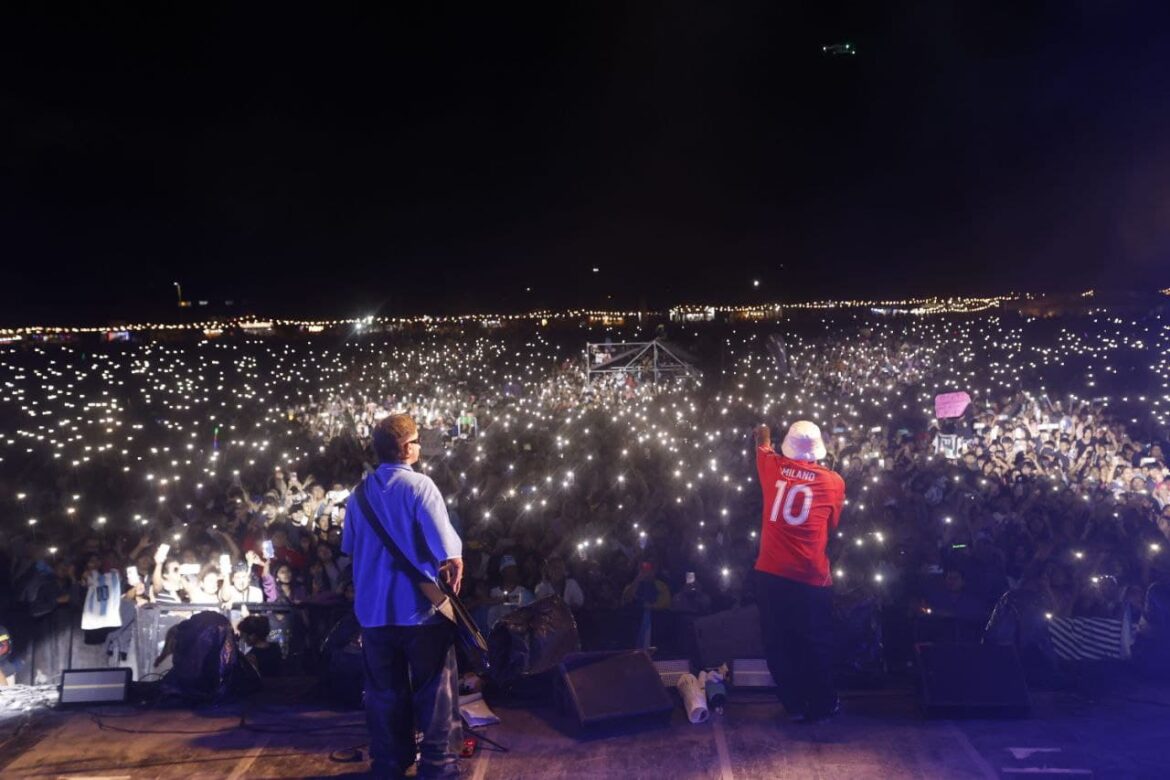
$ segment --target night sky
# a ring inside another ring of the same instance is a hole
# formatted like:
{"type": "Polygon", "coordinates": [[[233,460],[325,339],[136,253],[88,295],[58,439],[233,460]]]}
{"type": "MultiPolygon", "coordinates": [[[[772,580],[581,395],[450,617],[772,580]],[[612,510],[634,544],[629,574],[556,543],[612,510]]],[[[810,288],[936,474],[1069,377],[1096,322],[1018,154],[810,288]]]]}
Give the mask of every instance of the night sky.
{"type": "Polygon", "coordinates": [[[625,307],[912,293],[964,293],[1170,286],[1170,3],[1090,2],[990,3],[743,3],[672,0],[658,3],[418,4],[348,13],[326,3],[317,17],[287,5],[168,3],[152,10],[7,8],[0,18],[0,248],[5,260],[3,324],[175,316],[175,280],[188,298],[265,314],[339,315],[526,310],[546,306],[625,307]],[[826,55],[821,46],[847,42],[857,55],[826,55]]]}

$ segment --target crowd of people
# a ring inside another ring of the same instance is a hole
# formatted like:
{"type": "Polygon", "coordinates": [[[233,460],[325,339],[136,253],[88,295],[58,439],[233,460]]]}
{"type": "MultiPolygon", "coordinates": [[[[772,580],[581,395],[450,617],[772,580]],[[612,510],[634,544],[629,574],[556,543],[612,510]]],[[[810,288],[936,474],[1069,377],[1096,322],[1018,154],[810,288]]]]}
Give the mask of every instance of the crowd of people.
{"type": "Polygon", "coordinates": [[[408,412],[418,421],[423,469],[438,485],[464,544],[466,601],[485,628],[544,595],[557,594],[581,614],[646,610],[704,614],[749,602],[762,505],[754,471],[753,427],[763,421],[780,434],[796,419],[816,420],[825,436],[828,465],[846,481],[847,505],[831,552],[837,593],[864,593],[897,619],[943,618],[978,630],[1006,590],[1028,589],[1051,617],[1126,616],[1139,626],[1149,585],[1165,578],[1164,546],[1170,543],[1170,486],[1164,457],[1170,329],[1158,311],[1127,320],[1103,315],[1048,322],[1006,314],[912,317],[845,312],[771,323],[549,329],[526,325],[472,332],[433,327],[356,337],[142,342],[113,345],[22,344],[3,347],[0,382],[3,620],[90,609],[89,594],[102,575],[115,572],[124,603],[229,613],[267,673],[308,671],[329,623],[353,603],[353,581],[340,545],[349,491],[372,466],[370,428],[391,412],[408,412]],[[581,352],[584,341],[646,339],[663,336],[695,356],[697,374],[656,383],[645,370],[593,380],[581,352]],[[281,636],[282,662],[276,664],[250,603],[293,607],[281,636]],[[967,390],[973,402],[959,419],[935,419],[935,395],[967,390]],[[768,336],[783,331],[783,355],[767,348],[768,336]]]}

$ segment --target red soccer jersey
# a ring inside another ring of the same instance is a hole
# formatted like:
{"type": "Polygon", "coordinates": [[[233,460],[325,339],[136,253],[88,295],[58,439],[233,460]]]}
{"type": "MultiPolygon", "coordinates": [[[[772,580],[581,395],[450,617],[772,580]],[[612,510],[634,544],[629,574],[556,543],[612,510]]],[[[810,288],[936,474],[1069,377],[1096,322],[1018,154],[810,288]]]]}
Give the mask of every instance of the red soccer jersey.
{"type": "Polygon", "coordinates": [[[755,569],[814,586],[831,586],[831,579],[826,549],[829,533],[837,528],[845,496],[844,480],[837,473],[811,462],[793,460],[775,452],[769,447],[757,447],[757,467],[764,499],[760,550],[755,569]]]}

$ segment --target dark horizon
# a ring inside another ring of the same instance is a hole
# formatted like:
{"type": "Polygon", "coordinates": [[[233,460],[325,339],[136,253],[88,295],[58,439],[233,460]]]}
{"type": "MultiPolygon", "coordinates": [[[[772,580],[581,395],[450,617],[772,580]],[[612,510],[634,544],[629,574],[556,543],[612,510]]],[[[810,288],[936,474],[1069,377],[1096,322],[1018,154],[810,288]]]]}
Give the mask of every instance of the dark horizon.
{"type": "Polygon", "coordinates": [[[1037,3],[1005,10],[950,5],[837,3],[794,11],[763,3],[727,8],[685,1],[660,7],[538,8],[516,12],[428,8],[411,15],[389,9],[309,18],[257,7],[63,11],[39,7],[3,13],[12,38],[5,51],[2,227],[9,273],[2,325],[63,324],[176,316],[174,281],[188,300],[235,301],[238,309],[268,316],[336,317],[564,308],[661,308],[673,304],[1125,288],[1145,291],[1170,286],[1170,6],[1037,3]],[[821,47],[848,42],[857,54],[832,54],[821,47]]]}

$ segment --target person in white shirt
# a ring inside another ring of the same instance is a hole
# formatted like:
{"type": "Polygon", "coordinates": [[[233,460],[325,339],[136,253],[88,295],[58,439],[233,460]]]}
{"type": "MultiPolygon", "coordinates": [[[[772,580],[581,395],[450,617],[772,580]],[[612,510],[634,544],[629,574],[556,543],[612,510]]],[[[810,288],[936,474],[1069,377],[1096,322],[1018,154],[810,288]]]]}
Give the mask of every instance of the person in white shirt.
{"type": "Polygon", "coordinates": [[[582,589],[575,579],[568,577],[564,561],[559,557],[554,556],[547,559],[543,568],[543,580],[536,586],[535,595],[538,600],[551,595],[559,595],[566,604],[573,610],[583,608],[585,598],[582,589]]]}
{"type": "Polygon", "coordinates": [[[182,604],[183,581],[180,572],[180,564],[178,560],[168,559],[169,545],[160,545],[154,556],[155,564],[151,579],[151,600],[156,603],[169,605],[182,604]]]}
{"type": "Polygon", "coordinates": [[[219,598],[222,603],[229,606],[239,603],[262,603],[264,599],[261,588],[253,584],[251,570],[253,564],[257,560],[255,554],[249,551],[247,563],[240,563],[233,569],[229,580],[224,583],[220,591],[219,598]]]}
{"type": "Polygon", "coordinates": [[[207,565],[200,574],[197,585],[188,585],[186,590],[191,604],[208,605],[217,605],[221,602],[219,597],[220,581],[217,570],[207,565]]]}
{"type": "Polygon", "coordinates": [[[463,741],[458,709],[458,679],[454,626],[419,589],[418,576],[437,582],[441,576],[458,595],[463,577],[462,541],[451,523],[442,494],[432,479],[412,468],[419,462],[421,445],[417,425],[408,414],[387,415],[374,429],[372,444],[380,464],[349,497],[340,549],[352,558],[355,614],[362,628],[362,645],[365,676],[365,706],[370,737],[371,777],[401,777],[416,761],[419,778],[459,777],[458,750],[463,741]],[[386,538],[399,549],[396,556],[375,529],[380,526],[386,538]],[[415,731],[423,732],[422,740],[416,744],[415,731]],[[360,497],[369,499],[366,509],[360,497]]]}
{"type": "Polygon", "coordinates": [[[499,567],[501,579],[501,584],[490,591],[489,603],[493,605],[488,612],[488,627],[494,626],[500,619],[518,608],[529,605],[535,601],[533,593],[522,585],[519,578],[519,571],[514,557],[510,555],[503,555],[499,567]]]}

